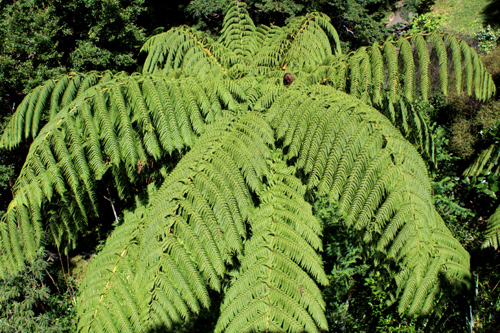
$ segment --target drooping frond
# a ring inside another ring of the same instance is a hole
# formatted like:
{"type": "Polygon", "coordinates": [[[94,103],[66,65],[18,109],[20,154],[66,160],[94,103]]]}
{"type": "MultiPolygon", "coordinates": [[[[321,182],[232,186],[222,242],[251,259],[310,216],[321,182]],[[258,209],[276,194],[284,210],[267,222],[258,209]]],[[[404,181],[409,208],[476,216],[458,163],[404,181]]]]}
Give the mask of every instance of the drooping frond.
{"type": "Polygon", "coordinates": [[[495,94],[495,88],[491,75],[487,73],[474,50],[464,42],[460,42],[452,35],[441,36],[434,34],[425,39],[420,35],[410,38],[400,37],[396,42],[389,38],[381,47],[376,43],[369,47],[363,47],[353,52],[346,58],[333,57],[310,73],[305,73],[300,81],[305,87],[315,84],[329,85],[344,91],[372,105],[388,117],[391,121],[411,142],[420,147],[421,151],[433,159],[434,151],[432,138],[427,124],[420,113],[413,106],[415,96],[421,96],[426,101],[431,93],[439,91],[447,96],[449,86],[454,83],[456,94],[467,93],[470,97],[473,93],[478,100],[486,100],[495,94]],[[453,66],[448,66],[448,58],[452,58],[453,66]]]}
{"type": "MultiPolygon", "coordinates": [[[[229,89],[221,90],[225,83],[221,81],[218,85],[200,85],[192,79],[176,80],[153,76],[130,76],[88,89],[71,103],[64,107],[43,127],[31,146],[28,156],[14,187],[14,198],[2,220],[2,260],[8,260],[7,269],[15,271],[24,264],[24,259],[31,260],[40,246],[43,232],[49,229],[59,243],[74,245],[76,235],[85,224],[89,216],[98,214],[95,181],[101,179],[106,172],[111,172],[120,196],[124,197],[130,183],[134,183],[142,169],[152,162],[193,145],[198,135],[204,132],[206,125],[222,114],[222,107],[238,108],[238,103],[229,89]],[[50,221],[42,218],[42,210],[52,202],[55,209],[60,217],[50,221]],[[14,258],[4,259],[14,253],[14,258]]],[[[233,81],[229,86],[238,86],[233,81]]]]}
{"type": "Polygon", "coordinates": [[[500,158],[500,149],[498,148],[498,144],[494,143],[495,144],[490,145],[487,149],[483,150],[473,163],[464,171],[464,176],[469,177],[476,177],[482,175],[489,175],[498,176],[500,172],[499,164],[500,158]]]}
{"type": "Polygon", "coordinates": [[[396,47],[399,48],[402,61],[403,65],[403,81],[404,95],[408,101],[412,101],[414,100],[413,96],[415,91],[415,66],[413,56],[412,47],[406,38],[400,38],[397,42],[396,47]]]}
{"type": "Polygon", "coordinates": [[[488,228],[485,234],[485,240],[483,244],[483,248],[492,247],[495,249],[498,249],[500,245],[500,205],[496,210],[494,214],[489,218],[488,224],[488,228]]]}
{"type": "Polygon", "coordinates": [[[278,140],[282,140],[287,158],[305,172],[308,178],[308,188],[318,190],[319,194],[326,196],[335,203],[347,226],[364,232],[364,241],[376,245],[376,249],[398,264],[399,270],[397,280],[400,311],[410,315],[429,312],[429,299],[433,299],[441,273],[455,283],[467,283],[469,268],[469,255],[451,235],[433,207],[430,183],[425,164],[418,153],[382,115],[372,108],[349,96],[327,87],[312,87],[306,93],[291,89],[275,101],[268,114],[272,126],[276,131],[278,140]]]}
{"type": "MultiPolygon", "coordinates": [[[[420,35],[409,38],[401,37],[396,41],[389,39],[381,46],[375,43],[370,48],[363,47],[356,51],[351,53],[346,61],[351,62],[350,58],[359,58],[366,53],[371,59],[371,64],[374,69],[369,77],[371,96],[370,100],[375,105],[379,104],[381,91],[380,86],[383,78],[385,82],[383,91],[387,94],[390,100],[394,103],[403,95],[412,102],[416,96],[422,96],[426,101],[432,91],[438,91],[446,96],[452,82],[458,95],[464,93],[463,87],[467,87],[465,93],[470,96],[474,94],[476,98],[483,101],[495,95],[495,89],[491,75],[487,72],[473,48],[462,41],[458,41],[453,35],[441,35],[433,34],[425,38],[420,35]],[[453,66],[448,66],[448,58],[452,58],[453,66]],[[384,61],[380,60],[382,54],[384,61]]],[[[360,91],[366,90],[366,82],[355,80],[354,84],[351,78],[356,78],[358,67],[349,67],[349,74],[345,76],[336,76],[328,78],[324,83],[330,84],[336,87],[340,85],[347,87],[346,92],[355,95],[360,91]],[[345,83],[338,83],[339,79],[345,83]]],[[[332,58],[329,63],[322,64],[327,67],[338,66],[335,62],[339,59],[332,58]]]]}
{"type": "Polygon", "coordinates": [[[84,332],[141,331],[161,327],[172,330],[173,324],[185,321],[202,307],[208,307],[210,303],[207,286],[215,290],[220,290],[226,264],[230,262],[234,254],[241,253],[246,232],[245,224],[253,207],[251,191],[261,192],[263,179],[269,172],[266,162],[271,156],[270,148],[274,140],[272,131],[259,114],[249,113],[238,119],[229,115],[211,125],[190,152],[186,154],[152,198],[148,207],[141,207],[127,216],[123,225],[119,226],[108,240],[102,252],[94,258],[82,283],[82,293],[78,301],[79,329],[84,332]]]}
{"type": "Polygon", "coordinates": [[[320,237],[321,227],[318,220],[312,215],[311,206],[303,200],[305,189],[300,180],[293,177],[294,170],[279,160],[271,164],[272,173],[268,179],[270,186],[260,194],[261,203],[254,211],[249,221],[252,232],[251,240],[245,244],[241,266],[238,272],[234,274],[232,283],[225,295],[215,332],[318,332],[318,328],[327,330],[327,323],[324,315],[325,305],[321,293],[314,280],[324,285],[328,282],[322,267],[322,262],[317,252],[323,246],[320,237]]]}
{"type": "Polygon", "coordinates": [[[455,38],[451,35],[447,35],[445,38],[445,41],[450,51],[448,51],[451,55],[453,63],[454,77],[455,82],[456,92],[459,96],[462,92],[463,82],[463,73],[464,69],[462,65],[463,60],[461,47],[460,45],[460,41],[455,38]]]}
{"type": "Polygon", "coordinates": [[[384,98],[381,106],[378,106],[380,112],[388,118],[391,122],[401,133],[408,140],[415,145],[421,154],[427,156],[429,160],[435,163],[435,147],[431,131],[426,121],[423,116],[415,106],[414,103],[410,102],[404,95],[395,104],[388,98],[384,98]]]}
{"type": "MultiPolygon", "coordinates": [[[[498,143],[494,143],[484,150],[483,150],[473,163],[464,171],[464,176],[469,177],[477,177],[483,175],[485,176],[490,175],[498,178],[500,171],[499,163],[500,159],[500,150],[498,147],[498,143]]],[[[490,247],[498,248],[500,239],[500,205],[488,221],[488,228],[485,235],[485,240],[483,244],[483,248],[490,247]]]]}
{"type": "MultiPolygon", "coordinates": [[[[90,72],[86,74],[71,73],[67,75],[63,75],[55,79],[46,81],[43,85],[39,86],[30,92],[23,100],[10,120],[5,129],[0,140],[0,148],[6,148],[11,149],[17,146],[23,140],[36,137],[40,128],[46,123],[52,120],[63,107],[68,105],[83,94],[87,90],[97,85],[106,83],[116,77],[109,72],[90,72]]],[[[125,74],[121,73],[117,76],[123,76],[125,74]]]]}
{"type": "MultiPolygon", "coordinates": [[[[436,34],[431,34],[429,40],[436,55],[439,74],[439,79],[441,88],[441,92],[446,96],[448,95],[448,58],[446,46],[444,42],[442,37],[436,34]]],[[[480,90],[475,90],[475,94],[480,100],[482,95],[480,90]]]]}

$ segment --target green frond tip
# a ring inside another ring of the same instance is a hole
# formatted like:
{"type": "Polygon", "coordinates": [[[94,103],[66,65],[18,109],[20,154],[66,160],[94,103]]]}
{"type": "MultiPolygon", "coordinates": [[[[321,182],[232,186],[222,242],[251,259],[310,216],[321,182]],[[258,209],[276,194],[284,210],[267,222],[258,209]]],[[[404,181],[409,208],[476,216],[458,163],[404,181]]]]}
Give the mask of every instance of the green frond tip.
{"type": "Polygon", "coordinates": [[[141,51],[148,53],[143,68],[143,74],[161,74],[166,76],[173,75],[178,76],[179,72],[192,77],[218,76],[226,72],[225,68],[231,64],[227,57],[232,52],[219,43],[216,43],[204,33],[189,27],[184,26],[173,28],[166,32],[152,37],[142,46],[141,51]]]}
{"type": "MultiPolygon", "coordinates": [[[[499,162],[500,158],[500,151],[498,143],[492,143],[489,147],[482,151],[476,159],[464,172],[464,176],[468,177],[491,176],[497,177],[500,172],[499,162]]],[[[500,239],[500,205],[489,219],[485,236],[485,240],[483,244],[483,248],[492,247],[498,250],[500,239]]]]}
{"type": "Polygon", "coordinates": [[[328,281],[323,269],[321,259],[317,253],[321,246],[319,235],[321,228],[318,220],[312,215],[311,206],[303,200],[304,188],[299,180],[293,177],[294,169],[290,168],[282,161],[278,160],[269,165],[273,171],[269,178],[270,187],[260,194],[261,204],[255,210],[249,222],[252,228],[252,237],[245,247],[240,269],[225,296],[215,332],[240,332],[245,331],[266,332],[319,332],[319,329],[327,329],[327,322],[324,314],[325,306],[321,293],[315,281],[325,285],[328,281]]]}
{"type": "Polygon", "coordinates": [[[259,46],[256,39],[257,36],[254,23],[245,7],[245,3],[237,1],[236,4],[229,9],[225,16],[221,32],[220,43],[236,54],[237,55],[247,59],[257,52],[259,46]]]}

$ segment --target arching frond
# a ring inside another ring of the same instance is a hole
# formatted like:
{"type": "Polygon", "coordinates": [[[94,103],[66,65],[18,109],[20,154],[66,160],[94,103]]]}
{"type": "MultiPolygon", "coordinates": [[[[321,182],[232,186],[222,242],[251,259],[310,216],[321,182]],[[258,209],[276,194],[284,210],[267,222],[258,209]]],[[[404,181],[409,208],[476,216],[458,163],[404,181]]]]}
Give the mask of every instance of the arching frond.
{"type": "Polygon", "coordinates": [[[288,44],[285,50],[283,69],[289,67],[289,70],[299,70],[306,66],[317,65],[321,64],[326,59],[333,54],[338,55],[341,53],[340,44],[336,30],[332,26],[328,17],[321,13],[311,13],[306,16],[292,19],[284,31],[287,35],[288,44]]]}
{"type": "MultiPolygon", "coordinates": [[[[363,47],[355,52],[351,53],[350,57],[359,57],[361,53],[367,53],[371,58],[371,63],[376,69],[370,75],[370,83],[373,88],[371,102],[379,101],[380,86],[382,78],[386,77],[385,90],[390,100],[395,103],[403,94],[411,103],[418,92],[426,101],[433,90],[438,91],[447,96],[450,83],[454,83],[457,94],[464,93],[462,87],[466,87],[466,93],[470,96],[474,93],[476,98],[483,101],[493,96],[495,92],[491,76],[485,69],[475,51],[463,41],[459,41],[452,35],[442,35],[433,34],[425,38],[420,35],[408,38],[400,37],[397,41],[387,40],[381,47],[375,44],[368,48],[363,47]],[[439,84],[432,74],[430,70],[439,72],[439,84]],[[452,71],[448,65],[448,57],[451,57],[453,62],[452,71]],[[381,60],[379,51],[383,52],[384,64],[381,60]],[[437,68],[431,68],[433,59],[437,68]]],[[[355,95],[366,83],[359,82],[353,85],[351,81],[350,89],[345,92],[355,95]]],[[[335,77],[336,80],[352,80],[352,76],[356,77],[356,73],[345,76],[335,77]]],[[[333,66],[338,59],[330,59],[324,66],[333,66]]],[[[347,86],[346,83],[330,82],[334,86],[347,86]]],[[[355,68],[349,67],[349,72],[358,70],[355,68]]]]}
{"type": "Polygon", "coordinates": [[[304,66],[319,65],[332,55],[340,55],[341,51],[338,35],[327,16],[320,13],[311,13],[304,17],[296,17],[285,27],[272,26],[268,27],[262,25],[256,28],[242,2],[236,2],[226,15],[220,39],[216,42],[204,34],[188,27],[173,28],[167,32],[154,36],[147,41],[141,50],[148,53],[143,69],[143,73],[161,73],[165,75],[179,74],[202,77],[215,77],[221,75],[228,75],[233,78],[239,78],[245,76],[264,75],[274,71],[280,72],[288,67],[292,71],[301,70],[304,66]]]}
{"type": "Polygon", "coordinates": [[[453,238],[433,207],[430,184],[425,164],[417,152],[381,114],[351,97],[327,87],[310,88],[306,94],[292,89],[275,101],[268,114],[270,122],[277,132],[278,138],[283,141],[288,159],[292,161],[297,157],[297,166],[305,172],[308,178],[308,188],[316,188],[320,195],[326,196],[337,205],[339,213],[343,215],[347,226],[364,232],[364,240],[375,245],[379,251],[398,264],[400,270],[397,279],[400,311],[411,315],[429,312],[427,299],[434,296],[434,287],[440,283],[439,275],[444,274],[455,283],[468,283],[469,255],[453,238]],[[447,265],[461,268],[458,272],[446,270],[447,265]],[[444,252],[442,247],[443,239],[447,239],[444,252]]]}
{"type": "Polygon", "coordinates": [[[243,2],[236,2],[236,4],[229,9],[224,18],[223,26],[221,32],[220,43],[235,53],[235,54],[244,58],[249,58],[256,53],[258,49],[256,29],[254,24],[247,11],[243,2]]]}
{"type": "Polygon", "coordinates": [[[85,277],[78,307],[80,318],[79,329],[84,332],[104,331],[138,331],[138,322],[145,328],[164,326],[171,329],[173,324],[187,320],[202,307],[208,307],[210,303],[207,286],[219,291],[226,263],[230,262],[234,253],[241,253],[246,232],[245,224],[253,207],[250,189],[261,193],[263,177],[269,173],[266,159],[270,159],[270,148],[274,139],[271,130],[259,114],[249,113],[238,120],[231,116],[227,116],[211,125],[190,152],[186,154],[158,191],[151,199],[148,207],[141,207],[126,217],[125,223],[117,228],[107,242],[103,250],[92,262],[85,277]]]}
{"type": "Polygon", "coordinates": [[[434,144],[427,124],[420,113],[413,106],[415,96],[421,95],[426,101],[432,91],[438,91],[447,96],[449,84],[454,83],[457,94],[467,93],[470,97],[473,93],[478,100],[490,99],[496,92],[491,76],[485,69],[474,50],[465,43],[459,41],[452,35],[441,36],[434,34],[425,39],[420,35],[409,38],[401,37],[396,41],[389,39],[381,46],[375,44],[368,48],[363,47],[343,58],[339,57],[330,57],[320,66],[310,73],[303,73],[304,77],[301,81],[305,87],[315,84],[331,85],[339,90],[344,90],[351,95],[359,98],[378,109],[413,143],[434,161],[434,144]],[[453,70],[449,69],[448,60],[451,56],[453,63],[453,70]],[[439,72],[439,81],[436,75],[431,75],[431,70],[439,72]],[[467,87],[465,92],[462,87],[467,87]],[[437,68],[431,68],[434,64],[437,68]]]}
{"type": "Polygon", "coordinates": [[[226,71],[225,67],[230,65],[235,56],[225,55],[230,51],[219,44],[205,34],[189,27],[179,27],[173,28],[166,32],[152,37],[144,44],[140,50],[148,54],[143,67],[143,74],[152,74],[175,75],[181,73],[186,75],[203,77],[209,75],[220,75],[226,71]],[[218,51],[216,56],[214,49],[218,51]]]}
{"type": "Polygon", "coordinates": [[[15,254],[16,262],[14,266],[6,265],[6,269],[15,271],[24,264],[24,259],[32,260],[41,244],[43,230],[51,230],[61,244],[63,237],[69,245],[73,245],[79,230],[85,225],[89,215],[98,214],[95,181],[101,179],[107,171],[112,173],[120,196],[124,197],[129,184],[134,182],[142,166],[191,146],[199,135],[204,132],[206,123],[214,121],[228,104],[237,110],[238,104],[229,90],[219,94],[216,86],[200,85],[192,79],[174,80],[163,77],[148,76],[144,77],[131,76],[87,89],[82,95],[60,110],[34,140],[20,175],[14,186],[14,198],[3,220],[2,256],[15,254]],[[49,202],[60,202],[52,207],[59,212],[60,220],[43,221],[42,212],[49,202]]]}

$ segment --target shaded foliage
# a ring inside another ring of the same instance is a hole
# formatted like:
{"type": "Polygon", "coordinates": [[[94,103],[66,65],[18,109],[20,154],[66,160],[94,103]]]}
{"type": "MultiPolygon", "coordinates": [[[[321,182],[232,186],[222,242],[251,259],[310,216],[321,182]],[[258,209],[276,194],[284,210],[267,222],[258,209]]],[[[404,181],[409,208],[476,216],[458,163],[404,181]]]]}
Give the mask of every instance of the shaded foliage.
{"type": "Polygon", "coordinates": [[[0,285],[0,331],[5,332],[71,332],[76,329],[76,320],[75,315],[71,313],[72,308],[74,305],[68,295],[61,295],[58,286],[53,284],[54,280],[51,281],[47,276],[47,272],[49,265],[42,255],[25,268],[25,269],[15,276],[7,276],[0,285]]]}

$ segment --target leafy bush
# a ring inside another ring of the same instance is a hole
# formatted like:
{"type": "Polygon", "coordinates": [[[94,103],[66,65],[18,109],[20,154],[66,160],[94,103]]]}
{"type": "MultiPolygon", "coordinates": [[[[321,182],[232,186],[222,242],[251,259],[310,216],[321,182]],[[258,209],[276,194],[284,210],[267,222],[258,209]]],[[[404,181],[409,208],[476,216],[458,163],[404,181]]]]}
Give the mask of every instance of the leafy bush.
{"type": "Polygon", "coordinates": [[[478,41],[478,46],[480,51],[485,53],[489,53],[493,51],[497,46],[498,42],[500,39],[500,29],[494,29],[489,25],[485,26],[487,27],[483,27],[476,33],[476,37],[478,41]]]}
{"type": "Polygon", "coordinates": [[[431,33],[436,32],[440,30],[442,26],[442,17],[431,12],[427,13],[421,14],[415,14],[412,18],[410,31],[409,29],[408,34],[410,35],[420,34],[427,33],[431,33]]]}
{"type": "Polygon", "coordinates": [[[50,281],[47,276],[48,264],[40,255],[31,265],[27,265],[25,269],[15,276],[9,276],[0,282],[0,332],[74,332],[76,329],[76,319],[73,310],[73,302],[68,291],[62,294],[56,292],[52,293],[49,286],[50,281]]]}

